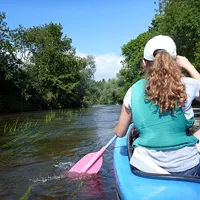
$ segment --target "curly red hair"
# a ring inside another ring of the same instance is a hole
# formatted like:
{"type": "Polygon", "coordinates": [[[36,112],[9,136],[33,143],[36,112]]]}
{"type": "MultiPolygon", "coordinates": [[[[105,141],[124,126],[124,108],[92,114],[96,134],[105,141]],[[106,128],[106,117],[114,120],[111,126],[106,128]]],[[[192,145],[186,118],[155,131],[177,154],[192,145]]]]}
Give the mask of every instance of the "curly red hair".
{"type": "Polygon", "coordinates": [[[181,107],[185,101],[187,97],[184,84],[183,84],[181,78],[182,80],[183,75],[180,68],[177,64],[175,60],[166,52],[159,52],[155,55],[155,59],[153,62],[149,61],[146,61],[147,65],[145,68],[146,76],[147,81],[148,79],[148,83],[145,89],[146,95],[146,99],[150,101],[153,101],[155,106],[159,105],[160,106],[159,111],[161,113],[168,111],[174,112],[175,107],[181,107]]]}

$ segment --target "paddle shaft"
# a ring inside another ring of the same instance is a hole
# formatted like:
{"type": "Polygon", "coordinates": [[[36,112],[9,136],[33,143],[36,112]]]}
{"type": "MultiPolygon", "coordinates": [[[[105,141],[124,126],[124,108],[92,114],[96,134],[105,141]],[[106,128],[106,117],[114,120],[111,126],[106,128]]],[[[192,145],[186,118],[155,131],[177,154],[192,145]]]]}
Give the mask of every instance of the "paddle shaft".
{"type": "Polygon", "coordinates": [[[110,144],[118,137],[116,135],[114,136],[113,137],[104,147],[106,149],[109,145],[110,147],[110,144]]]}

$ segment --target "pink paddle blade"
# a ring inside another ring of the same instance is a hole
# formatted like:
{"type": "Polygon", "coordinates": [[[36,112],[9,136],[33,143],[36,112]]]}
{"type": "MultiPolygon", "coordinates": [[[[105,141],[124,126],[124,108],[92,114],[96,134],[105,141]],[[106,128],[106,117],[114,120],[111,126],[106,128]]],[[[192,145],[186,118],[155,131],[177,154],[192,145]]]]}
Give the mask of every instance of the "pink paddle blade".
{"type": "MultiPolygon", "coordinates": [[[[102,165],[102,156],[104,152],[105,152],[107,147],[115,140],[117,136],[115,135],[105,146],[98,151],[99,152],[90,153],[86,155],[73,166],[69,171],[70,172],[81,173],[85,173],[92,174],[97,173],[100,169],[102,165]]],[[[69,174],[68,172],[67,174],[69,174]]]]}
{"type": "Polygon", "coordinates": [[[86,173],[90,174],[97,173],[100,169],[102,165],[102,160],[103,162],[102,156],[104,152],[107,149],[102,148],[100,151],[96,152],[90,153],[86,155],[73,166],[69,171],[69,172],[86,173]]]}

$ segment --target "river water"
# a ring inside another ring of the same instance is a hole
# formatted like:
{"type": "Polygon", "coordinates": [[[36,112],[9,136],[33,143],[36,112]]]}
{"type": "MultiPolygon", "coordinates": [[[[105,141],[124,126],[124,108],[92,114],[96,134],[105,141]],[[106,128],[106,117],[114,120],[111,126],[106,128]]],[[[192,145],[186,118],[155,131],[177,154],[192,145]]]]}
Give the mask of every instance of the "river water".
{"type": "Polygon", "coordinates": [[[113,136],[114,132],[114,128],[119,118],[121,106],[109,106],[99,105],[85,110],[73,111],[69,112],[61,110],[57,111],[48,111],[7,115],[0,117],[0,195],[0,199],[18,200],[32,199],[47,200],[60,200],[64,199],[71,200],[88,200],[92,199],[113,200],[117,199],[116,195],[114,174],[113,169],[113,143],[103,155],[103,164],[98,174],[85,177],[81,176],[71,178],[62,174],[68,170],[80,159],[86,154],[100,150],[113,136]]]}

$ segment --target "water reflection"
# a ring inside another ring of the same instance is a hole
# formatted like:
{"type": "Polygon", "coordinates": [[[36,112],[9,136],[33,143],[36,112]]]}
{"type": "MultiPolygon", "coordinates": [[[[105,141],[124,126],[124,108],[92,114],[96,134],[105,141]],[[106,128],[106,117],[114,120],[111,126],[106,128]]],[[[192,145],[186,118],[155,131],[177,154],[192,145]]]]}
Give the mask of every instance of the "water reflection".
{"type": "Polygon", "coordinates": [[[82,200],[91,199],[111,199],[111,197],[108,197],[103,187],[103,178],[100,174],[88,175],[80,175],[77,174],[72,177],[66,176],[60,175],[62,176],[55,176],[32,180],[33,184],[27,191],[26,194],[27,195],[32,199],[36,199],[40,197],[39,199],[72,199],[78,199],[82,200]],[[70,186],[70,191],[69,189],[70,186]]]}

